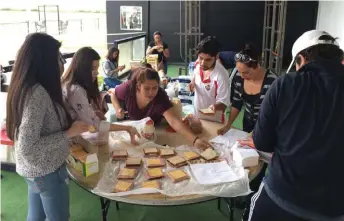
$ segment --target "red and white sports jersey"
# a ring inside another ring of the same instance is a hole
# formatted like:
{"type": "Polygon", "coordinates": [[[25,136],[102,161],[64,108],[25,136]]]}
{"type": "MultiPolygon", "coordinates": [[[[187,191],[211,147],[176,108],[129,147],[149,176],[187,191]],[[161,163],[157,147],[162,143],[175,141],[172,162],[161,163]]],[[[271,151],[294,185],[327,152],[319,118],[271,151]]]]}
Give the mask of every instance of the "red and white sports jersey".
{"type": "Polygon", "coordinates": [[[216,64],[210,75],[210,78],[205,80],[204,77],[204,73],[197,60],[195,66],[194,75],[195,73],[195,93],[194,102],[195,114],[198,118],[208,120],[224,123],[225,121],[225,113],[222,111],[216,111],[216,114],[213,116],[205,115],[200,113],[199,110],[208,108],[211,105],[218,103],[222,103],[228,107],[230,104],[230,87],[229,76],[227,71],[218,60],[216,64]]]}

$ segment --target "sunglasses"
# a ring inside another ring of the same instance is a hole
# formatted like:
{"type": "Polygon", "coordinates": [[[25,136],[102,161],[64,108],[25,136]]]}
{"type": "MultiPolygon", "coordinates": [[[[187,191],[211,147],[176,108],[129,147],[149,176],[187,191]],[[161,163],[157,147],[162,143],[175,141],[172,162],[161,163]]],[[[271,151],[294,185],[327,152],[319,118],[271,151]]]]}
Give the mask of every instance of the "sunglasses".
{"type": "Polygon", "coordinates": [[[247,55],[239,53],[237,53],[234,58],[236,62],[248,63],[252,61],[257,61],[253,59],[247,55]]]}

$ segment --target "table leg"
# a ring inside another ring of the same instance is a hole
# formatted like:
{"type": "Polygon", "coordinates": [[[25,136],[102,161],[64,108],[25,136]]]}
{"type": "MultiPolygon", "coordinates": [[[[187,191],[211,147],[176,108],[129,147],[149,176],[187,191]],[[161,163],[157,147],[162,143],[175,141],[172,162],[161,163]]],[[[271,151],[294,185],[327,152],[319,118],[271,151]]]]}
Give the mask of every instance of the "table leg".
{"type": "Polygon", "coordinates": [[[221,209],[221,200],[223,199],[226,203],[227,208],[229,213],[228,217],[229,221],[234,221],[234,202],[235,200],[231,198],[219,198],[218,201],[218,208],[222,214],[223,213],[226,217],[227,215],[227,211],[225,214],[221,209]]]}
{"type": "Polygon", "coordinates": [[[119,208],[119,204],[116,200],[116,209],[118,212],[119,208]]]}
{"type": "Polygon", "coordinates": [[[227,198],[224,198],[227,203],[227,207],[229,212],[229,219],[230,221],[234,221],[234,199],[230,198],[231,199],[227,198]]]}
{"type": "Polygon", "coordinates": [[[100,197],[101,206],[103,221],[107,221],[107,215],[110,204],[111,201],[107,199],[105,199],[102,197],[100,197]]]}
{"type": "Polygon", "coordinates": [[[218,198],[218,209],[221,210],[221,198],[218,198]]]}

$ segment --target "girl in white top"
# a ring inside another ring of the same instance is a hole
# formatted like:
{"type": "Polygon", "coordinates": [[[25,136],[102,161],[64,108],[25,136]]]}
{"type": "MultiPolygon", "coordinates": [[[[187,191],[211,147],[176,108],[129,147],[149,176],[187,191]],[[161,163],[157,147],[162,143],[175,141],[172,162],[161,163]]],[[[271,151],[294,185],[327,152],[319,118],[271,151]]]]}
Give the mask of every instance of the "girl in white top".
{"type": "Polygon", "coordinates": [[[199,43],[196,49],[198,52],[198,58],[195,65],[194,78],[190,86],[195,92],[194,102],[195,114],[198,118],[208,120],[224,123],[225,121],[225,109],[229,106],[230,102],[230,97],[229,90],[230,86],[228,73],[226,70],[217,59],[218,49],[218,43],[214,37],[208,37],[199,43]],[[214,114],[204,114],[199,111],[202,109],[210,109],[216,113],[214,114]]]}

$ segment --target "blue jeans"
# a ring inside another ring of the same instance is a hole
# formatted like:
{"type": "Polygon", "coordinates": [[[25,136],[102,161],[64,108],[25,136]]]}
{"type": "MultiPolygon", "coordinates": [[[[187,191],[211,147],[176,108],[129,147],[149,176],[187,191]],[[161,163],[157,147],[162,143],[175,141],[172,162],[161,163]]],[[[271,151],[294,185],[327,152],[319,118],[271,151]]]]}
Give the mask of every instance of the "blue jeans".
{"type": "Polygon", "coordinates": [[[28,212],[27,221],[69,221],[69,192],[68,183],[69,179],[65,164],[64,164],[55,171],[51,173],[41,177],[31,178],[24,178],[28,184],[28,212]]]}
{"type": "Polygon", "coordinates": [[[122,83],[119,79],[115,78],[104,78],[104,81],[107,86],[111,88],[115,88],[116,86],[121,84],[122,83]]]}
{"type": "Polygon", "coordinates": [[[164,63],[163,61],[164,71],[165,75],[167,75],[168,67],[167,61],[165,61],[164,63]]]}

